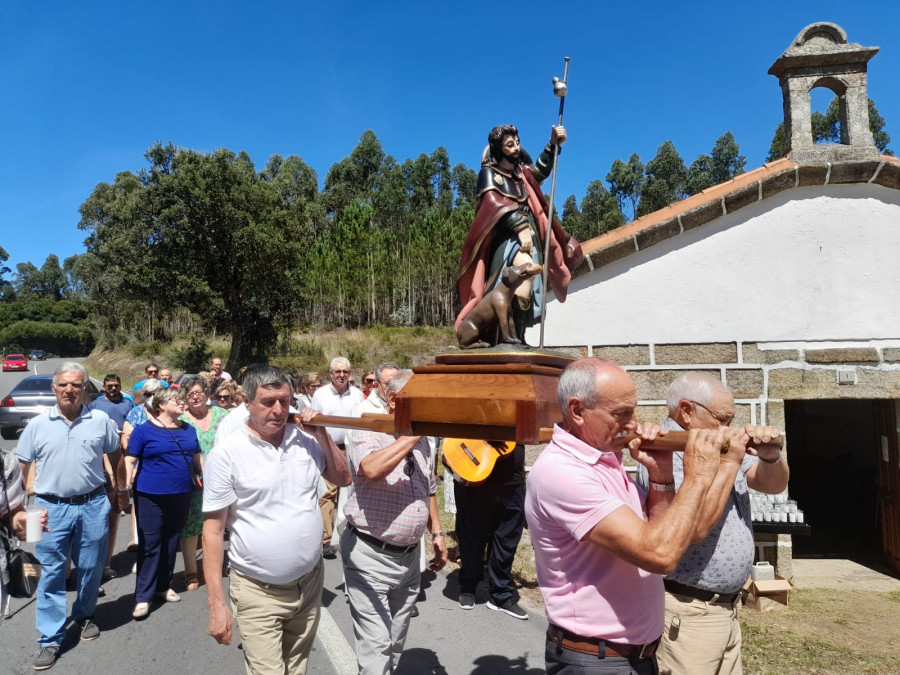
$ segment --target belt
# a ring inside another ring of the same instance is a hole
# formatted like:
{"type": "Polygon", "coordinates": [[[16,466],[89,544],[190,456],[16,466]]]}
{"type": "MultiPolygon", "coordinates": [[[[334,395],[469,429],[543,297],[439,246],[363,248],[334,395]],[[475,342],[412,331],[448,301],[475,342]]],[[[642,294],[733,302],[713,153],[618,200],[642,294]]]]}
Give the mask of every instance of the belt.
{"type": "Polygon", "coordinates": [[[373,536],[361,531],[353,525],[348,523],[347,528],[355,534],[358,538],[379,549],[400,554],[406,554],[416,549],[418,545],[418,541],[410,546],[401,546],[382,541],[373,536]]]}
{"type": "Polygon", "coordinates": [[[650,658],[656,654],[662,636],[650,643],[635,645],[614,642],[598,638],[583,637],[570,633],[551,624],[547,631],[547,636],[550,641],[566,649],[580,653],[592,655],[599,655],[600,649],[603,648],[603,657],[615,657],[624,658],[634,661],[650,658]]]}
{"type": "Polygon", "coordinates": [[[90,492],[86,494],[67,497],[62,497],[54,495],[44,494],[37,494],[35,496],[52,503],[62,503],[74,505],[78,505],[87,503],[93,497],[100,494],[105,493],[105,485],[101,485],[90,492]]]}
{"type": "Polygon", "coordinates": [[[733,605],[742,596],[742,591],[730,594],[719,594],[711,591],[700,589],[668,579],[664,579],[664,586],[667,591],[671,593],[696,599],[714,604],[733,605]]]}

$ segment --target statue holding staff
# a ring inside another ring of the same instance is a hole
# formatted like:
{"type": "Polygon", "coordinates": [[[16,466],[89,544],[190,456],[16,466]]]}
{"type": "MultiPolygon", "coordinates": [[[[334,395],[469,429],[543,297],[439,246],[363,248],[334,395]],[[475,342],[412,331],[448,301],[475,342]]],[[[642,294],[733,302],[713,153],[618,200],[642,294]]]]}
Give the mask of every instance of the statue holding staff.
{"type": "MultiPolygon", "coordinates": [[[[482,298],[501,283],[503,268],[531,263],[547,266],[547,284],[560,302],[564,301],[572,272],[584,258],[580,246],[574,238],[565,232],[555,217],[551,228],[548,260],[544,261],[543,245],[549,224],[549,206],[541,191],[541,184],[552,172],[559,146],[567,139],[565,129],[560,125],[552,128],[550,141],[535,163],[520,145],[517,128],[512,125],[499,125],[490,131],[478,179],[476,215],[463,248],[458,281],[458,288],[463,306],[455,324],[458,329],[482,298]]],[[[515,287],[511,311],[516,333],[506,338],[510,344],[524,344],[525,329],[539,322],[545,303],[545,289],[542,277],[535,276],[515,287]]],[[[500,340],[496,326],[491,326],[480,338],[479,346],[495,346],[500,340]]]]}

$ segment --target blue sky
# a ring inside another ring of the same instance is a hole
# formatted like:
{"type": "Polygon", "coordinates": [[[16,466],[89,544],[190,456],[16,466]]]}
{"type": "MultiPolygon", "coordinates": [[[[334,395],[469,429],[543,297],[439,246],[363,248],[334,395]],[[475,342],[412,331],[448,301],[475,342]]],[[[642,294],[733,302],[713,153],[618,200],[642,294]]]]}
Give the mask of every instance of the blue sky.
{"type": "MultiPolygon", "coordinates": [[[[401,161],[444,145],[452,160],[476,168],[490,127],[503,122],[517,124],[524,147],[537,151],[547,140],[558,110],[550,79],[563,73],[563,56],[571,58],[564,122],[570,136],[559,164],[557,207],[570,193],[581,199],[590,180],[604,179],[613,161],[636,152],[647,162],[664,140],[672,140],[687,163],[708,150],[723,132],[732,130],[751,169],[763,163],[773,132],[783,116],[779,83],[766,72],[806,24],[828,20],[843,26],[850,41],[883,49],[869,64],[869,90],[895,139],[890,147],[900,150],[900,36],[900,2],[726,2],[498,2],[505,15],[489,12],[486,2],[234,2],[230,0],[133,3],[8,0],[0,5],[0,136],[5,160],[0,167],[0,244],[10,253],[10,266],[29,260],[39,266],[51,252],[63,259],[84,250],[77,209],[99,182],[111,182],[117,172],[146,167],[143,154],[156,139],[197,150],[246,150],[260,169],[271,154],[298,155],[317,171],[321,183],[331,165],[349,154],[365,129],[373,129],[386,151],[401,161]]],[[[823,111],[829,100],[824,94],[812,100],[823,111]]]]}

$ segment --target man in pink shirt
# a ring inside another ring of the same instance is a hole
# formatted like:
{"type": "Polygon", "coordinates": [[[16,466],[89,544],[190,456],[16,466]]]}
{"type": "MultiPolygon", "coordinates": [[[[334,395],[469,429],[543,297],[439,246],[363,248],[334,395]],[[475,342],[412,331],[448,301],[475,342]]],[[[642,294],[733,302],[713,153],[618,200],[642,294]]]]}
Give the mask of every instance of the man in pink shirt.
{"type": "Polygon", "coordinates": [[[658,672],[655,654],[664,625],[664,593],[661,575],[672,571],[692,539],[700,508],[722,461],[741,461],[745,450],[735,442],[724,456],[722,448],[729,446],[725,430],[691,430],[684,454],[685,478],[679,493],[674,492],[671,453],[640,451],[641,440],[650,441],[665,433],[656,425],[638,425],[634,415],[637,402],[636,388],[627,373],[612,362],[584,358],[569,365],[560,378],[557,396],[564,418],[530,473],[526,501],[526,516],[533,541],[538,577],[550,624],[545,654],[548,675],[563,673],[602,673],[654,675],[658,672]],[[628,478],[621,462],[627,433],[636,432],[639,437],[628,445],[632,457],[648,468],[650,489],[647,495],[628,478]]]}

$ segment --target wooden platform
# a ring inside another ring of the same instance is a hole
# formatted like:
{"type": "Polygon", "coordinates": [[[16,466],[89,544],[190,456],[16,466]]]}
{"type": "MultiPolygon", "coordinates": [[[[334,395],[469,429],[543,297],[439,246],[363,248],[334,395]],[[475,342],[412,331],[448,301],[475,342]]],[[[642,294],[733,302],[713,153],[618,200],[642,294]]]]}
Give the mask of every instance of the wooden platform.
{"type": "Polygon", "coordinates": [[[413,368],[414,375],[398,396],[394,418],[396,433],[403,434],[513,441],[531,444],[541,442],[540,429],[550,427],[562,418],[556,399],[557,382],[562,370],[575,359],[562,354],[536,350],[520,350],[504,351],[495,349],[462,351],[438,355],[434,364],[413,368]]]}

